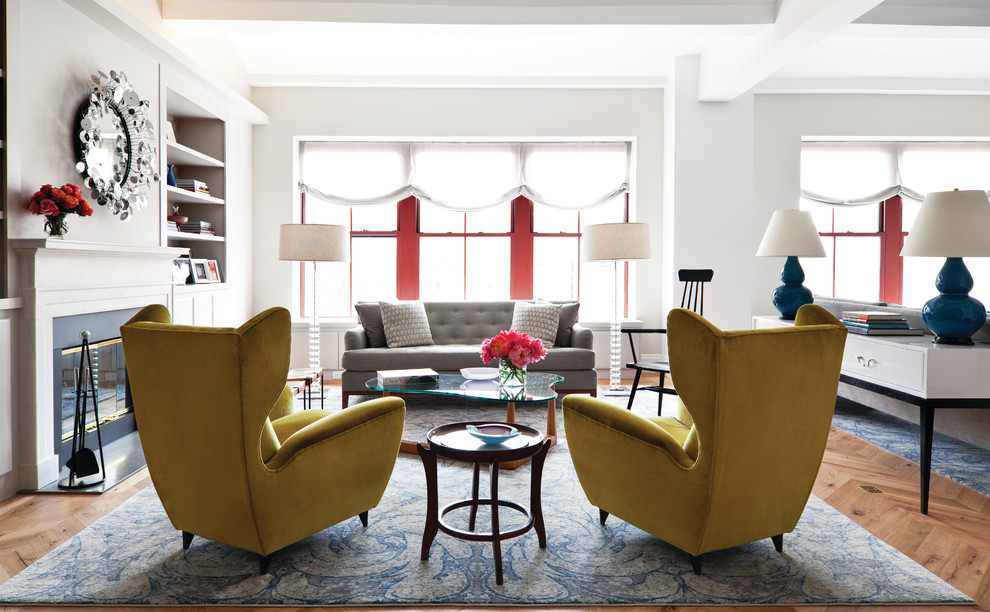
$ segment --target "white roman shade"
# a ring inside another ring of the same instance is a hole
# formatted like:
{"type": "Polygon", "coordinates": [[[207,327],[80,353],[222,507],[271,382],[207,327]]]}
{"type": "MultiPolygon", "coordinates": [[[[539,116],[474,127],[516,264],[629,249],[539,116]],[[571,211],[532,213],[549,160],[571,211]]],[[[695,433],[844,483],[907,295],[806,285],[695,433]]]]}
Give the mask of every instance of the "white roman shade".
{"type": "Polygon", "coordinates": [[[801,189],[803,198],[816,202],[833,206],[841,206],[873,204],[897,195],[920,201],[930,192],[956,189],[967,190],[977,189],[986,191],[990,181],[987,171],[990,166],[990,142],[804,142],[801,151],[801,189]]]}
{"type": "Polygon", "coordinates": [[[630,142],[326,142],[306,141],[301,146],[300,190],[328,202],[351,206],[371,205],[397,201],[411,195],[447,209],[469,211],[492,207],[522,195],[547,206],[566,209],[581,209],[604,203],[629,190],[630,142]]]}

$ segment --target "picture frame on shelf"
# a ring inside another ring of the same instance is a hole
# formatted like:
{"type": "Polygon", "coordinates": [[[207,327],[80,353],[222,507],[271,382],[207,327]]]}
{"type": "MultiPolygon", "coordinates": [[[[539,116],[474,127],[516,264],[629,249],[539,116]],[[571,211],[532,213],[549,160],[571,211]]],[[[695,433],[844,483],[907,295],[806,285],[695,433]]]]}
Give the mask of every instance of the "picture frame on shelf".
{"type": "Polygon", "coordinates": [[[173,258],[172,271],[172,279],[174,285],[183,285],[193,283],[191,262],[188,257],[173,258]]]}
{"type": "Polygon", "coordinates": [[[212,283],[221,283],[222,281],[217,260],[211,259],[207,259],[207,269],[209,278],[212,283]]]}
{"type": "Polygon", "coordinates": [[[207,284],[212,282],[209,275],[209,271],[206,259],[191,259],[192,271],[192,276],[195,284],[207,284]]]}

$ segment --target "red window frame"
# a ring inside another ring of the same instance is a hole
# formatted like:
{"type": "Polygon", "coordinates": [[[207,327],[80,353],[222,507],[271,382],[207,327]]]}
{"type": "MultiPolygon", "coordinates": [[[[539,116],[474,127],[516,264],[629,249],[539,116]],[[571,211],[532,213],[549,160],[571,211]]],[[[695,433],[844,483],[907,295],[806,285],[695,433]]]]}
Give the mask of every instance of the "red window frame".
{"type": "MultiPolygon", "coordinates": [[[[879,297],[880,301],[891,303],[901,303],[903,287],[903,260],[900,253],[907,232],[903,230],[903,204],[900,196],[894,196],[882,202],[878,208],[878,232],[820,232],[821,237],[831,239],[833,256],[832,263],[833,297],[835,293],[834,281],[836,272],[835,267],[835,252],[838,245],[836,238],[843,237],[879,237],[880,241],[879,297]]],[[[832,230],[835,225],[833,208],[832,213],[832,230]]]]}
{"type": "MultiPolygon", "coordinates": [[[[510,299],[533,299],[533,252],[534,239],[538,237],[578,237],[578,255],[580,259],[582,232],[536,232],[533,228],[533,218],[534,202],[522,195],[512,200],[510,231],[506,232],[461,232],[432,233],[419,231],[419,200],[413,195],[398,202],[396,209],[396,230],[351,230],[351,238],[363,236],[394,236],[396,240],[396,297],[401,300],[419,300],[419,267],[420,259],[419,238],[436,236],[451,237],[509,237],[511,241],[510,282],[510,299]]],[[[625,295],[624,311],[628,316],[628,293],[629,269],[627,261],[624,265],[625,295]]],[[[301,316],[306,316],[305,284],[299,283],[301,316]]],[[[301,194],[301,215],[303,224],[306,218],[306,192],[301,194]]],[[[623,205],[623,220],[627,222],[629,218],[629,199],[627,193],[623,205]]],[[[300,263],[300,278],[305,278],[305,267],[300,263]]],[[[353,303],[353,288],[348,287],[350,302],[353,303]]],[[[578,291],[580,292],[580,266],[578,272],[578,291]]],[[[577,226],[580,227],[580,212],[577,226]]]]}

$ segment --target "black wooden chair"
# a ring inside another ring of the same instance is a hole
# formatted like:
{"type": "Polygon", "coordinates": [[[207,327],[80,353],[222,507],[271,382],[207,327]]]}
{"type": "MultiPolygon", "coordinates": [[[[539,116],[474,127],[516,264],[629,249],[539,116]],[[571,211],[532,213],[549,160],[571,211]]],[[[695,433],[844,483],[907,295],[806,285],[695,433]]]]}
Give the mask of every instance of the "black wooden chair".
{"type": "MultiPolygon", "coordinates": [[[[670,374],[669,361],[639,361],[637,355],[633,338],[633,334],[645,333],[656,334],[666,334],[666,328],[622,328],[621,332],[627,334],[632,355],[632,362],[626,364],[626,367],[634,370],[634,378],[630,392],[627,409],[631,410],[637,390],[653,391],[658,393],[658,416],[661,411],[664,394],[677,395],[675,390],[664,386],[666,376],[670,374]],[[643,372],[649,372],[658,373],[660,377],[658,385],[638,386],[643,372]]],[[[680,269],[678,273],[679,280],[684,283],[680,307],[689,309],[703,316],[704,298],[704,284],[710,282],[713,276],[713,269],[680,269]]]]}

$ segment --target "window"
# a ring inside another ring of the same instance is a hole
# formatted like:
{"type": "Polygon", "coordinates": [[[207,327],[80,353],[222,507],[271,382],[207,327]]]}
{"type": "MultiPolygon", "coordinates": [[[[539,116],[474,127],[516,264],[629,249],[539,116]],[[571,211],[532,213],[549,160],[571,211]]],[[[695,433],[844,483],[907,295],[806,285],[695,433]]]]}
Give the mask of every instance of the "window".
{"type": "MultiPolygon", "coordinates": [[[[454,300],[502,300],[515,299],[582,300],[582,318],[612,319],[612,291],[601,291],[600,287],[613,287],[614,266],[609,262],[581,262],[581,225],[626,221],[629,217],[629,172],[632,143],[624,141],[588,142],[338,142],[307,141],[300,144],[300,182],[303,222],[347,225],[351,230],[351,264],[318,264],[319,313],[329,316],[351,316],[354,302],[390,299],[454,300]]],[[[312,267],[301,266],[299,300],[301,314],[312,301],[312,267]]]]}
{"type": "MultiPolygon", "coordinates": [[[[504,300],[513,299],[582,300],[582,318],[609,320],[612,315],[612,291],[601,291],[601,287],[613,287],[614,266],[609,262],[580,262],[580,226],[589,224],[626,221],[628,214],[628,200],[624,194],[596,207],[580,211],[557,209],[521,197],[495,207],[469,212],[451,211],[410,196],[397,203],[374,206],[349,207],[303,196],[304,222],[341,224],[351,226],[351,261],[349,266],[334,263],[318,264],[320,314],[325,316],[352,317],[354,302],[396,299],[449,300],[504,300]]],[[[304,317],[311,302],[312,265],[302,265],[299,310],[304,317]]]]}
{"type": "MultiPolygon", "coordinates": [[[[944,262],[943,258],[900,257],[903,241],[915,220],[925,193],[954,189],[985,189],[988,181],[984,170],[990,163],[990,143],[915,143],[807,142],[802,145],[801,168],[802,197],[800,207],[811,212],[822,238],[827,255],[825,259],[803,258],[801,264],[806,274],[806,284],[815,294],[900,304],[917,308],[936,295],[935,278],[944,262]]],[[[990,260],[983,258],[966,258],[966,264],[975,279],[972,296],[990,306],[990,260]]]]}

